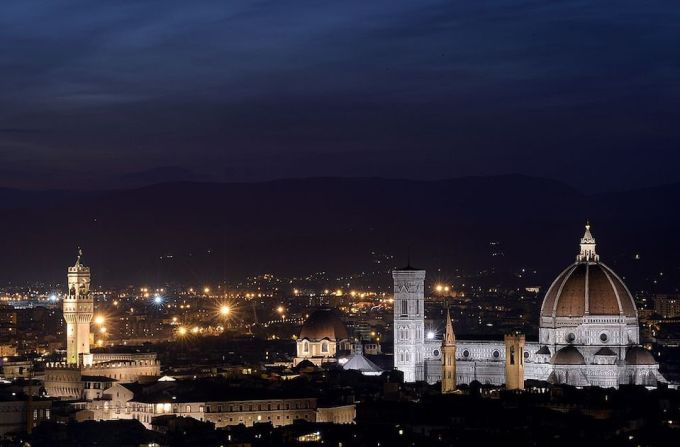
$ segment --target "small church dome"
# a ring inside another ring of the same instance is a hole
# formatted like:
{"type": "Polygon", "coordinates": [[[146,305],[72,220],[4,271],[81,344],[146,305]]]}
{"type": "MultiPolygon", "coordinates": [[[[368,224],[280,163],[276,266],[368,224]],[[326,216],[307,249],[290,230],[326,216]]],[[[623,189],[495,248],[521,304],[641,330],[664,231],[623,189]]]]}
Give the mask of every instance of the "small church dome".
{"type": "Polygon", "coordinates": [[[347,329],[341,319],[333,309],[320,309],[313,312],[305,322],[302,327],[299,337],[299,339],[308,339],[313,341],[318,340],[327,339],[331,341],[338,341],[345,340],[349,338],[347,329]]]}
{"type": "Polygon", "coordinates": [[[643,348],[638,346],[628,348],[625,359],[627,365],[654,365],[657,363],[656,361],[650,352],[643,348]]]}
{"type": "Polygon", "coordinates": [[[567,346],[562,348],[556,353],[551,361],[552,364],[557,365],[585,365],[585,360],[583,356],[576,347],[572,346],[567,346]]]}

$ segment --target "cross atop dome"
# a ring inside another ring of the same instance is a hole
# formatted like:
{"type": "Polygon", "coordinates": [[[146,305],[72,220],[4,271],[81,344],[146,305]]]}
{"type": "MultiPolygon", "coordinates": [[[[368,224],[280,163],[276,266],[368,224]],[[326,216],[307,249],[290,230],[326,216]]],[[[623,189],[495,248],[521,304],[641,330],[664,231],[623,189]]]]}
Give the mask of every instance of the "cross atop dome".
{"type": "Polygon", "coordinates": [[[599,256],[596,252],[596,241],[592,234],[590,230],[590,223],[587,221],[584,234],[580,242],[580,252],[577,258],[577,262],[599,262],[599,256]]]}

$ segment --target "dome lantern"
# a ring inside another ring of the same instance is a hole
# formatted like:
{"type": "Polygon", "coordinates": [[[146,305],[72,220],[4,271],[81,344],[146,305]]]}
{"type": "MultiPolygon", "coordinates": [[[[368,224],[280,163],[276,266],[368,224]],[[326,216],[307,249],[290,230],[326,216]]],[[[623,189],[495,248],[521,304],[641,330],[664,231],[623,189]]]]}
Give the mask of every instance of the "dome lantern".
{"type": "Polygon", "coordinates": [[[599,256],[596,252],[596,240],[592,235],[590,229],[590,225],[588,221],[585,226],[585,231],[584,235],[581,239],[580,246],[580,252],[577,258],[577,262],[599,262],[599,256]]]}

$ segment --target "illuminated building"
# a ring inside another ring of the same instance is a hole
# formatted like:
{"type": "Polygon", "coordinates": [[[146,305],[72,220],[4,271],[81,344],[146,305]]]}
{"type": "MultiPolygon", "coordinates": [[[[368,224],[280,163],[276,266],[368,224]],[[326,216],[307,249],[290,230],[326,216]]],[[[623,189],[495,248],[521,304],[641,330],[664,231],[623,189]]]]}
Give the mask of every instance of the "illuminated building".
{"type": "Polygon", "coordinates": [[[150,384],[149,388],[158,388],[158,392],[149,391],[136,394],[123,384],[115,384],[102,392],[102,396],[89,402],[85,405],[81,419],[103,420],[134,419],[151,428],[154,417],[172,415],[192,418],[213,423],[217,429],[242,424],[249,427],[257,423],[270,423],[275,427],[292,424],[296,420],[342,424],[353,424],[356,414],[355,404],[344,404],[320,406],[316,397],[295,396],[264,390],[208,389],[209,396],[190,381],[185,381],[150,384]]]}
{"type": "Polygon", "coordinates": [[[304,323],[300,332],[296,345],[297,354],[294,360],[294,367],[306,359],[317,366],[327,362],[336,362],[338,353],[342,351],[348,351],[350,348],[350,342],[348,333],[344,324],[337,314],[331,309],[325,308],[314,311],[304,323]]]}
{"type": "MultiPolygon", "coordinates": [[[[637,308],[631,294],[621,279],[607,266],[601,262],[589,226],[587,224],[576,261],[560,273],[546,293],[540,312],[539,342],[525,342],[521,360],[516,358],[516,364],[524,367],[524,378],[581,386],[617,387],[621,384],[655,385],[666,380],[659,374],[659,366],[649,351],[640,346],[637,308]]],[[[423,339],[423,285],[426,271],[408,268],[393,272],[395,292],[394,298],[395,368],[404,372],[405,381],[425,380],[431,384],[441,379],[441,341],[430,343],[423,339]],[[432,362],[435,358],[439,365],[438,372],[432,362]]],[[[456,383],[469,383],[476,380],[482,383],[500,385],[506,382],[506,347],[502,341],[456,340],[456,383]]]]}
{"type": "Polygon", "coordinates": [[[79,249],[79,254],[74,266],[68,268],[67,281],[68,291],[63,303],[63,315],[67,325],[67,339],[66,343],[67,351],[66,364],[71,365],[81,366],[91,364],[90,345],[90,324],[93,317],[93,299],[90,293],[90,268],[80,264],[82,253],[79,249]]]}
{"type": "Polygon", "coordinates": [[[64,317],[67,323],[67,354],[65,362],[47,363],[45,370],[45,389],[49,396],[67,399],[82,399],[92,394],[87,387],[93,377],[109,378],[122,383],[136,382],[142,377],[160,375],[160,364],[155,353],[90,353],[91,322],[93,315],[93,300],[90,294],[90,269],[80,264],[82,253],[79,253],[75,266],[68,268],[68,281],[69,291],[63,307],[64,317]]]}
{"type": "Polygon", "coordinates": [[[450,313],[447,309],[447,315],[446,328],[442,342],[442,346],[441,350],[442,354],[442,366],[441,389],[442,393],[449,393],[456,390],[456,340],[450,313]]]}

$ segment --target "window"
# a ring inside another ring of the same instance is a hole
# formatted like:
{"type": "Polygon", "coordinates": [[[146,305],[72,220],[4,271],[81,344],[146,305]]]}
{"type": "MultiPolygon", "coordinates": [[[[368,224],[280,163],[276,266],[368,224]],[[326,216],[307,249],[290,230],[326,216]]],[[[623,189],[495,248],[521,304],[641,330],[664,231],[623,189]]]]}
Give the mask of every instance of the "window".
{"type": "Polygon", "coordinates": [[[305,353],[309,353],[309,345],[308,341],[304,341],[303,344],[303,352],[305,353]]]}
{"type": "Polygon", "coordinates": [[[606,333],[602,333],[600,336],[600,340],[603,342],[607,342],[608,338],[607,334],[606,333]]]}
{"type": "Polygon", "coordinates": [[[321,352],[326,353],[328,353],[328,343],[327,341],[323,341],[321,345],[321,352]]]}
{"type": "Polygon", "coordinates": [[[407,300],[402,300],[401,303],[401,314],[403,315],[407,315],[408,313],[408,311],[407,300]]]}
{"type": "Polygon", "coordinates": [[[191,412],[191,407],[190,405],[186,405],[185,411],[188,413],[191,412]]]}

